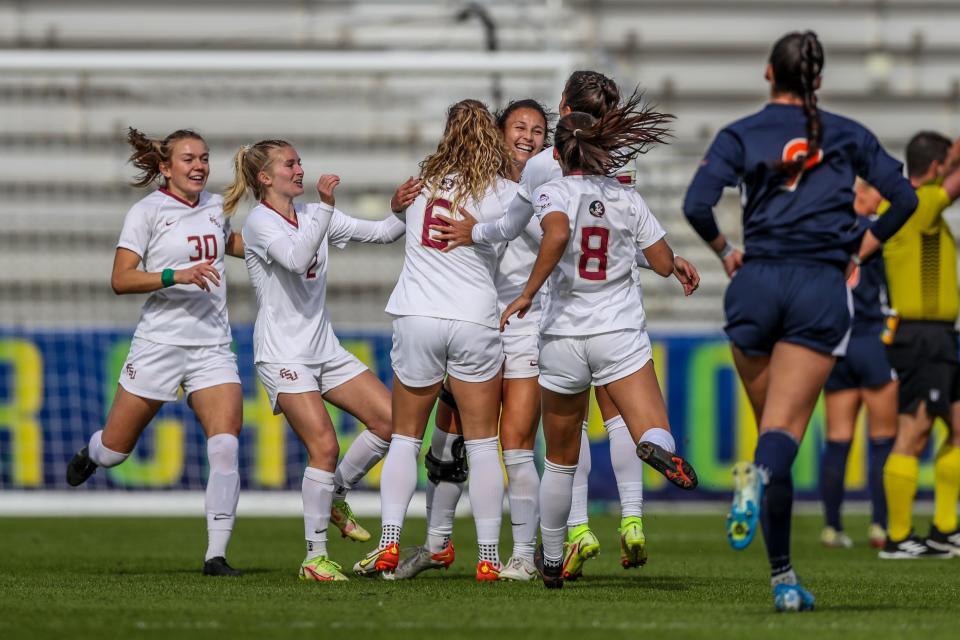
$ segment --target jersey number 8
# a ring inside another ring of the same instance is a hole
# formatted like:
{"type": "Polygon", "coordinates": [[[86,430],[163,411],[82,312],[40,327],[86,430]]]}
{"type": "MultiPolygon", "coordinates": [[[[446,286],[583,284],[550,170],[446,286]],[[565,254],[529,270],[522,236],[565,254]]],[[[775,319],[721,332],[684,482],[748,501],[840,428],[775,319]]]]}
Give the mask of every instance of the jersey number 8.
{"type": "Polygon", "coordinates": [[[580,277],[587,280],[600,281],[606,279],[608,242],[609,238],[609,229],[602,227],[583,227],[581,234],[581,255],[578,269],[580,277]]]}

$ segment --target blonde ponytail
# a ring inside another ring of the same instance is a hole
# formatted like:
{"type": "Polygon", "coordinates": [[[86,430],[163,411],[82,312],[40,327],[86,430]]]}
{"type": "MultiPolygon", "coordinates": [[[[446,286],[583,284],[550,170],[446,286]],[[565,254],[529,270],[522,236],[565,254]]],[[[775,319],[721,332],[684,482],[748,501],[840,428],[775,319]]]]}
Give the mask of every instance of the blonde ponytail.
{"type": "Polygon", "coordinates": [[[241,200],[249,193],[258,201],[263,197],[262,187],[258,179],[258,174],[268,166],[271,160],[271,151],[275,149],[292,146],[284,140],[273,139],[260,141],[252,145],[243,145],[234,156],[234,180],[225,190],[223,196],[224,200],[223,207],[225,215],[229,216],[233,214],[241,200]]]}

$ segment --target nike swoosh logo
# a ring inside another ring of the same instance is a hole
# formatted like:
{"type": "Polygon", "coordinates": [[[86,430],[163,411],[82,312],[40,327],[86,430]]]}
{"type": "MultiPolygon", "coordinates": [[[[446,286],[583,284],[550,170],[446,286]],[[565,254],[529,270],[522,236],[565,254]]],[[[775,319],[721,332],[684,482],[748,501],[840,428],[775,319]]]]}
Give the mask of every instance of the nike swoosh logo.
{"type": "Polygon", "coordinates": [[[525,523],[516,523],[511,520],[511,526],[523,526],[527,524],[525,523]]]}
{"type": "Polygon", "coordinates": [[[214,521],[219,520],[230,519],[232,516],[225,514],[215,514],[214,517],[214,521]]]}
{"type": "Polygon", "coordinates": [[[170,221],[166,221],[165,224],[166,226],[170,226],[176,222],[175,220],[168,220],[170,221]]]}
{"type": "Polygon", "coordinates": [[[318,534],[326,533],[327,532],[327,528],[325,528],[321,530],[316,530],[315,528],[315,533],[318,534]]]}
{"type": "Polygon", "coordinates": [[[375,556],[363,558],[358,563],[361,568],[366,568],[369,564],[377,559],[376,554],[375,556]]]}

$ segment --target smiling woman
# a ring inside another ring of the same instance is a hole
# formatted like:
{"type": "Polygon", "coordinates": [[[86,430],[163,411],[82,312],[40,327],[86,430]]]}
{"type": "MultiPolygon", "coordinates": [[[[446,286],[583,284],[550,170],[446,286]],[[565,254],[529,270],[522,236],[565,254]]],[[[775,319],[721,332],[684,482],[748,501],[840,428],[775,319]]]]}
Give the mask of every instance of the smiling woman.
{"type": "Polygon", "coordinates": [[[242,422],[242,395],[227,313],[223,254],[242,255],[242,239],[232,231],[219,196],[204,191],[209,174],[209,152],[203,137],[190,130],[178,130],[162,139],[152,139],[131,127],[127,140],[134,149],[129,161],[140,171],[132,185],[142,187],[159,182],[159,188],[135,204],[127,214],[117,247],[111,280],[113,290],[118,294],[148,293],[106,424],[67,465],[67,480],[73,487],[84,483],[98,468],[118,466],[130,455],[140,436],[164,402],[176,401],[181,386],[205,431],[210,471],[206,497],[209,543],[203,569],[204,575],[229,576],[241,575],[225,561],[239,494],[238,437],[242,422]]]}

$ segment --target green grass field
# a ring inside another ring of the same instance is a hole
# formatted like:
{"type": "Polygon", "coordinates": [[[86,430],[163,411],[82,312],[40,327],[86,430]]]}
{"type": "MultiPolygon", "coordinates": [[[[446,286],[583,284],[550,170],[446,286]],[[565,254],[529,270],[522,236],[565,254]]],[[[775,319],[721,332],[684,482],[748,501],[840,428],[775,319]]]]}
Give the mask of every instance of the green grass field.
{"type": "MultiPolygon", "coordinates": [[[[247,573],[240,579],[206,579],[198,572],[205,541],[203,518],[45,519],[0,519],[0,638],[187,638],[216,636],[220,638],[474,638],[542,637],[803,638],[889,638],[893,637],[956,638],[960,621],[960,561],[881,561],[863,544],[850,551],[823,550],[817,543],[819,517],[797,517],[794,531],[795,565],[818,600],[815,613],[774,614],[760,540],[748,552],[731,552],[722,535],[723,517],[652,515],[645,518],[651,561],[643,569],[627,571],[619,568],[615,518],[595,518],[592,524],[603,544],[600,556],[588,564],[585,578],[558,591],[548,591],[539,583],[475,584],[472,521],[458,521],[455,537],[459,559],[448,572],[428,572],[415,581],[398,583],[358,578],[342,584],[302,583],[295,577],[302,554],[302,520],[242,518],[231,544],[230,562],[247,573]]],[[[347,568],[370,547],[336,539],[330,554],[347,568]]],[[[412,519],[404,533],[404,545],[421,542],[425,523],[412,519]]],[[[848,528],[854,535],[865,531],[865,520],[849,517],[848,528]]]]}

